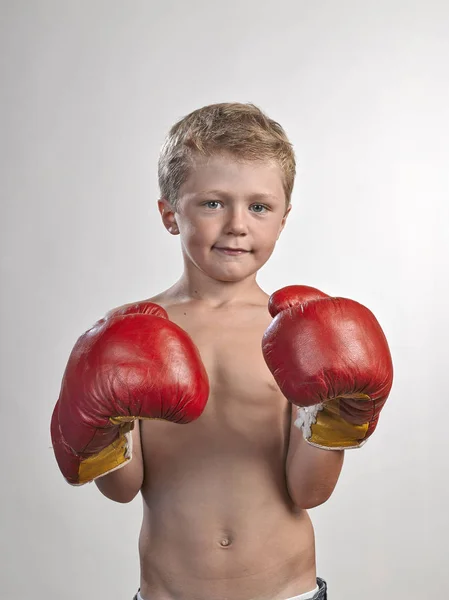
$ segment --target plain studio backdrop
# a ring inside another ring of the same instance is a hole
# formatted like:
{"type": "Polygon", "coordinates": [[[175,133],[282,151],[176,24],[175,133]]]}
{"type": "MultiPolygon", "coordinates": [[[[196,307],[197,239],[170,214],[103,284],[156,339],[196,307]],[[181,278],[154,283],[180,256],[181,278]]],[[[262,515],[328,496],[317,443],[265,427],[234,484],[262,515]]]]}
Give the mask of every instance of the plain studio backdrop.
{"type": "Polygon", "coordinates": [[[142,513],[140,496],[126,506],[104,498],[93,484],[75,489],[67,484],[58,470],[51,447],[49,423],[68,355],[76,339],[110,308],[149,296],[172,285],[182,270],[179,241],[163,229],[157,209],[157,157],[165,135],[175,120],[206,104],[232,101],[253,102],[284,126],[297,152],[298,172],[290,220],[271,259],[258,278],[267,293],[294,282],[315,286],[331,294],[354,298],[370,307],[381,322],[390,343],[395,369],[395,383],[375,434],[362,450],[347,452],[343,472],[333,496],[326,504],[310,511],[316,529],[317,573],[329,582],[330,600],[421,599],[444,598],[448,561],[448,404],[445,379],[448,371],[449,139],[449,5],[445,0],[297,1],[228,0],[220,3],[211,1],[11,0],[1,6],[2,228],[1,416],[3,452],[1,486],[1,598],[88,599],[131,600],[140,582],[137,543],[142,513]]]}

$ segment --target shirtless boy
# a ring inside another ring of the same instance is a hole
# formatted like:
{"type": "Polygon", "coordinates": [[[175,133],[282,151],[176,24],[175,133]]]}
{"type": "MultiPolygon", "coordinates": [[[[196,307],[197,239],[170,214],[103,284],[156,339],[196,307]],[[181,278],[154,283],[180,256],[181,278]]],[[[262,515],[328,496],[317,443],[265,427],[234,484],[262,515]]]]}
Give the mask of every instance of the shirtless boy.
{"type": "Polygon", "coordinates": [[[139,544],[141,572],[139,600],[272,600],[326,599],[326,583],[316,575],[314,532],[307,510],[325,502],[332,495],[342,467],[345,448],[360,447],[373,431],[391,385],[391,360],[384,336],[371,313],[355,302],[331,299],[313,288],[286,288],[271,298],[256,283],[257,272],[269,259],[288,218],[295,173],[294,152],[282,128],[252,105],[224,104],[201,108],[172,126],[159,160],[160,199],[158,205],[163,225],[171,235],[180,236],[185,271],[171,288],[147,300],[115,309],[79,339],[70,357],[52,420],[53,447],[62,473],[70,484],[79,485],[93,480],[106,497],[126,504],[141,491],[144,511],[139,544]],[[325,378],[334,395],[317,388],[325,378]],[[309,308],[329,303],[329,312],[309,308]],[[284,321],[273,314],[284,309],[284,321]],[[321,376],[313,383],[313,369],[321,376]]]}

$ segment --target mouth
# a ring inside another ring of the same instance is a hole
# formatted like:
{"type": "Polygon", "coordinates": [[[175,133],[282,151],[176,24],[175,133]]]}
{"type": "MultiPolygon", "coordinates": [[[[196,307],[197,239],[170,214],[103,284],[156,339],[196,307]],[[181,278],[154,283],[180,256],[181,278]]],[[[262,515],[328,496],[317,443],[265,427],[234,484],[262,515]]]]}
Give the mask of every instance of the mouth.
{"type": "Polygon", "coordinates": [[[214,246],[213,249],[217,251],[226,255],[233,256],[238,256],[246,254],[250,252],[251,251],[241,248],[220,247],[214,246]]]}

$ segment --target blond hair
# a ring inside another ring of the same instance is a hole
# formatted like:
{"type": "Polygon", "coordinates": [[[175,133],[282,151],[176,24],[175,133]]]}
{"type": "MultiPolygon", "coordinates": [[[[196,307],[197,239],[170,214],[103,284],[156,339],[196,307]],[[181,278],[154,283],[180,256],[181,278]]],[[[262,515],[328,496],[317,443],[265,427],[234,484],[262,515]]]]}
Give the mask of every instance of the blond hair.
{"type": "Polygon", "coordinates": [[[172,126],[161,150],[158,165],[158,177],[161,196],[170,202],[176,210],[180,186],[185,182],[190,170],[194,165],[195,156],[209,156],[228,153],[240,160],[247,161],[258,161],[269,160],[278,162],[283,176],[283,185],[287,207],[290,203],[296,172],[296,165],[293,147],[281,125],[269,118],[257,107],[250,103],[221,103],[203,107],[192,112],[172,126]]]}

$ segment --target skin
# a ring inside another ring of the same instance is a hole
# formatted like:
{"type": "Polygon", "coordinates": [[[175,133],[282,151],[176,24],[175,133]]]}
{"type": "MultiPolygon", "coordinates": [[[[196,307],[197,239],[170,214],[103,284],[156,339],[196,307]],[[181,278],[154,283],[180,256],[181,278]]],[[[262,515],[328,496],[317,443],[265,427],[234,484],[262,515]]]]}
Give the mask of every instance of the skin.
{"type": "Polygon", "coordinates": [[[199,350],[209,376],[211,393],[205,411],[197,421],[183,426],[163,421],[142,421],[133,431],[133,460],[123,468],[95,481],[105,496],[120,502],[129,502],[141,490],[144,512],[139,544],[141,568],[141,596],[146,600],[281,600],[315,589],[316,581],[314,532],[307,509],[325,502],[332,493],[341,470],[344,452],[327,452],[305,444],[300,431],[293,426],[294,409],[283,396],[266,365],[261,352],[261,337],[272,320],[267,307],[269,296],[256,283],[257,272],[270,257],[288,218],[280,168],[271,162],[245,163],[224,155],[199,160],[181,188],[176,211],[165,198],[158,201],[162,222],[169,234],[180,237],[184,264],[183,274],[172,287],[150,299],[166,309],[170,318],[189,333],[199,350]],[[222,247],[243,248],[249,252],[231,257],[217,249],[222,247]]]}

